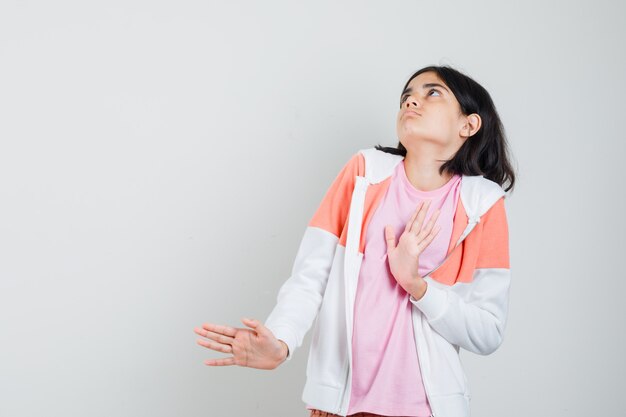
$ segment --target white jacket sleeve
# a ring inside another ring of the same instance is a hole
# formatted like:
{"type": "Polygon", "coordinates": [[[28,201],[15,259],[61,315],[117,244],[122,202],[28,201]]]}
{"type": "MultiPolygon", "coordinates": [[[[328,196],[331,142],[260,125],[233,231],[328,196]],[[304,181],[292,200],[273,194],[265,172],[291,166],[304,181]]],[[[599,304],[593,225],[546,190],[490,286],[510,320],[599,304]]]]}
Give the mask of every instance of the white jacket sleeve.
{"type": "Polygon", "coordinates": [[[422,311],[431,327],[451,343],[471,352],[483,355],[491,354],[502,344],[508,314],[509,292],[511,275],[508,252],[508,230],[503,197],[481,219],[482,227],[479,252],[476,260],[477,266],[473,272],[472,281],[468,283],[456,283],[450,286],[439,283],[427,275],[424,278],[428,284],[426,292],[419,301],[410,295],[410,301],[422,311]]]}
{"type": "Polygon", "coordinates": [[[291,359],[295,350],[301,346],[305,335],[312,325],[321,305],[334,255],[338,239],[333,235],[320,228],[312,227],[307,227],[303,238],[296,256],[291,276],[280,288],[277,298],[277,303],[265,322],[265,326],[269,328],[277,338],[285,342],[289,349],[287,360],[291,359]]]}

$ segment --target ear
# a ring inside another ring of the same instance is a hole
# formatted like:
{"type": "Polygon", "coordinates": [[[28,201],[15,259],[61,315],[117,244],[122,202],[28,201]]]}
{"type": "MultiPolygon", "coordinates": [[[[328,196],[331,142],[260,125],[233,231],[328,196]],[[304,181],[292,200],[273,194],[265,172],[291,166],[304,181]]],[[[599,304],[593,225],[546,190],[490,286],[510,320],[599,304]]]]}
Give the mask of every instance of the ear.
{"type": "Polygon", "coordinates": [[[472,136],[477,132],[478,132],[481,126],[482,122],[480,117],[477,113],[473,113],[465,117],[465,123],[461,129],[460,136],[466,139],[472,136]]]}

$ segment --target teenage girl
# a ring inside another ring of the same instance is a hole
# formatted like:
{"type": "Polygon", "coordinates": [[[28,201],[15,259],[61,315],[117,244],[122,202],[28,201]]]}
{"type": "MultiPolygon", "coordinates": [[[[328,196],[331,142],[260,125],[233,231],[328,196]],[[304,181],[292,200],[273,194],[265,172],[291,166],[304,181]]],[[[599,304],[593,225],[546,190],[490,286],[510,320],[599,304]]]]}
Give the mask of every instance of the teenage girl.
{"type": "MultiPolygon", "coordinates": [[[[498,184],[506,191],[513,189],[516,177],[509,161],[509,151],[502,124],[488,92],[473,79],[448,66],[429,66],[416,71],[406,83],[401,93],[397,121],[397,133],[399,140],[397,147],[375,147],[380,151],[403,156],[404,160],[394,170],[389,188],[371,219],[356,296],[353,347],[354,370],[351,381],[350,416],[402,416],[429,417],[432,412],[423,390],[416,389],[423,381],[407,376],[406,367],[419,369],[418,361],[403,354],[414,355],[414,348],[408,347],[406,332],[411,328],[397,323],[410,317],[397,312],[410,311],[409,294],[417,303],[428,290],[428,283],[421,277],[440,261],[451,247],[449,226],[457,209],[462,176],[481,176],[498,184]],[[388,267],[371,273],[382,258],[388,267]],[[392,227],[392,223],[398,223],[398,216],[402,217],[402,228],[392,227]],[[444,226],[442,239],[435,239],[444,226]]],[[[211,366],[235,365],[263,369],[275,369],[290,356],[289,345],[256,319],[243,318],[242,322],[249,328],[238,328],[206,322],[193,330],[202,337],[196,343],[209,349],[231,355],[225,358],[206,360],[205,364],[211,366]]],[[[311,417],[338,416],[309,406],[311,417]]],[[[505,249],[508,263],[508,243],[505,249]]]]}

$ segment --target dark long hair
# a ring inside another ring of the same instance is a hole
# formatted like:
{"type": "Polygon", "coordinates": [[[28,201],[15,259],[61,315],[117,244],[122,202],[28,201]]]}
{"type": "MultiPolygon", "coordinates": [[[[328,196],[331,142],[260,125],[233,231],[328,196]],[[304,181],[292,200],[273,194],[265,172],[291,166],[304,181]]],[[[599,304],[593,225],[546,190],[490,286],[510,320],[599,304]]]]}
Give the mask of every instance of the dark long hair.
{"type": "MultiPolygon", "coordinates": [[[[459,103],[462,112],[465,116],[476,112],[481,118],[481,126],[475,134],[466,140],[453,157],[442,165],[439,170],[440,176],[445,171],[452,174],[467,175],[480,175],[503,186],[505,182],[509,183],[505,191],[513,190],[515,182],[515,174],[511,166],[508,145],[503,126],[491,97],[487,91],[473,79],[448,66],[427,66],[414,73],[407,81],[402,91],[406,89],[411,80],[423,72],[431,71],[436,73],[451,90],[459,103]]],[[[396,147],[384,147],[379,144],[374,148],[388,153],[406,156],[407,151],[400,141],[396,147]]]]}

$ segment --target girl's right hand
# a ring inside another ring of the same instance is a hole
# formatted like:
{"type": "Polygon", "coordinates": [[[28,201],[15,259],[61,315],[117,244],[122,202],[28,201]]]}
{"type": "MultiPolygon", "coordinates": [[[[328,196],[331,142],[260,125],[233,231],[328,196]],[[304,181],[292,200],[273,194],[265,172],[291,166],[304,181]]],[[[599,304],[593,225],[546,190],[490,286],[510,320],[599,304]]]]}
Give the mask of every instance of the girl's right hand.
{"type": "Polygon", "coordinates": [[[234,365],[269,370],[274,369],[287,359],[288,346],[281,340],[277,339],[271,331],[257,320],[243,318],[242,322],[253,329],[241,328],[236,328],[209,323],[204,323],[201,328],[196,327],[193,332],[210,340],[198,339],[196,343],[215,351],[233,354],[229,357],[205,360],[205,364],[211,366],[221,366],[234,365]]]}

